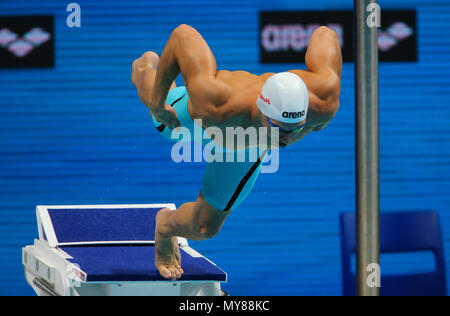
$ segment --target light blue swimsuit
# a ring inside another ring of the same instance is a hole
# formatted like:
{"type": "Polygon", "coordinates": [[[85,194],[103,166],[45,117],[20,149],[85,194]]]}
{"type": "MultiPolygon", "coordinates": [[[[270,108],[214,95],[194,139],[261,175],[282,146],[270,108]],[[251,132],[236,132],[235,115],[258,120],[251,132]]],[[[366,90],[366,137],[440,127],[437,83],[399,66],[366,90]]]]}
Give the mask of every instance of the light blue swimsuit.
{"type": "MultiPolygon", "coordinates": [[[[234,162],[219,162],[215,161],[207,163],[203,184],[201,192],[206,201],[213,207],[220,210],[228,211],[236,209],[245,199],[252,189],[260,172],[264,155],[255,162],[237,162],[237,152],[234,152],[235,156],[234,162]]],[[[188,103],[189,97],[185,87],[181,86],[170,90],[166,102],[176,110],[179,122],[184,127],[188,129],[193,136],[195,124],[188,111],[188,103]]],[[[160,133],[161,133],[167,138],[171,131],[153,117],[153,122],[160,133]]]]}

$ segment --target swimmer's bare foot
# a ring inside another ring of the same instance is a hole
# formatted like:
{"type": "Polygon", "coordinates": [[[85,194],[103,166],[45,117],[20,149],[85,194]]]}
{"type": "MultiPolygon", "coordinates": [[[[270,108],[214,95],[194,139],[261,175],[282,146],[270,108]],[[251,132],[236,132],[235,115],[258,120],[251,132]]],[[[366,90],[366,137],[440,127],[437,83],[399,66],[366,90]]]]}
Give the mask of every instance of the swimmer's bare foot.
{"type": "Polygon", "coordinates": [[[162,277],[173,280],[174,281],[182,277],[183,271],[181,267],[181,257],[177,237],[168,235],[167,232],[167,218],[168,212],[174,212],[168,209],[163,209],[158,212],[156,217],[155,240],[155,265],[162,277]]]}

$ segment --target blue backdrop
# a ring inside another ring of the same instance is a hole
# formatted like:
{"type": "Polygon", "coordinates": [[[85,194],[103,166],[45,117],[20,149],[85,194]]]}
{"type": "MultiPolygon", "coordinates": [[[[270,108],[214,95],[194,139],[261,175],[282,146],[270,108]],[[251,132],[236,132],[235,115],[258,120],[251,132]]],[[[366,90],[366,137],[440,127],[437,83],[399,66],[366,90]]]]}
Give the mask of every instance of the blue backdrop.
{"type": "MultiPolygon", "coordinates": [[[[216,56],[219,69],[238,70],[242,69],[259,74],[270,71],[277,72],[305,65],[261,65],[258,61],[258,14],[259,10],[351,9],[352,0],[219,1],[193,0],[189,1],[135,0],[120,1],[78,0],[82,10],[82,29],[69,29],[66,24],[68,1],[5,0],[0,2],[0,15],[55,14],[56,64],[54,69],[0,71],[0,295],[33,295],[24,279],[21,263],[21,247],[31,243],[37,235],[34,207],[39,204],[121,204],[174,202],[178,205],[195,199],[202,182],[203,164],[174,164],[170,158],[171,144],[157,134],[130,81],[131,62],[147,50],[161,52],[172,29],[182,23],[191,24],[202,33],[216,56]]],[[[219,236],[209,241],[192,243],[195,248],[212,259],[229,274],[229,282],[224,288],[233,295],[340,295],[342,291],[338,219],[340,211],[354,211],[354,111],[353,64],[345,64],[343,69],[341,107],[336,117],[325,131],[313,134],[281,153],[281,165],[279,173],[261,175],[250,197],[229,219],[219,236]]],[[[444,234],[446,257],[450,259],[450,108],[448,100],[450,96],[450,1],[446,0],[381,1],[382,8],[418,8],[419,63],[389,63],[380,65],[381,210],[397,210],[434,209],[440,213],[444,234]]],[[[426,258],[418,257],[411,261],[394,260],[392,264],[401,270],[418,268],[426,258]]]]}

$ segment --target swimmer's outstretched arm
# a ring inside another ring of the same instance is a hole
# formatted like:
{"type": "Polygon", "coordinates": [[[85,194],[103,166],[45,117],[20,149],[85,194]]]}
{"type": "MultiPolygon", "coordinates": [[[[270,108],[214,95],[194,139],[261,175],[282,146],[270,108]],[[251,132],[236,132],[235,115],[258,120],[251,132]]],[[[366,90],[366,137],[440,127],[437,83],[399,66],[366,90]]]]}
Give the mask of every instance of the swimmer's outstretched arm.
{"type": "Polygon", "coordinates": [[[218,105],[224,104],[230,94],[229,87],[222,82],[215,80],[217,69],[215,58],[208,45],[203,38],[194,28],[184,24],[177,27],[172,33],[161,56],[159,63],[151,98],[151,108],[153,113],[161,112],[164,108],[166,99],[172,83],[181,72],[187,90],[193,104],[197,107],[196,112],[200,113],[204,112],[209,113],[214,112],[214,108],[218,105]]]}

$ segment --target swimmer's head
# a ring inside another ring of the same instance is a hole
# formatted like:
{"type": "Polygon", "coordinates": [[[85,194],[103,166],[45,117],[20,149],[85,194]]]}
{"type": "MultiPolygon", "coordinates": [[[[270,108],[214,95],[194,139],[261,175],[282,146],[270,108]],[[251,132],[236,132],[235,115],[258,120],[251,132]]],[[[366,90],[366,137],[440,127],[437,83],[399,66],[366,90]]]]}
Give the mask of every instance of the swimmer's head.
{"type": "Polygon", "coordinates": [[[257,100],[257,106],[262,113],[270,119],[283,123],[290,124],[296,124],[306,120],[309,102],[308,88],[302,79],[297,75],[287,72],[283,72],[274,75],[267,79],[257,100]]]}

